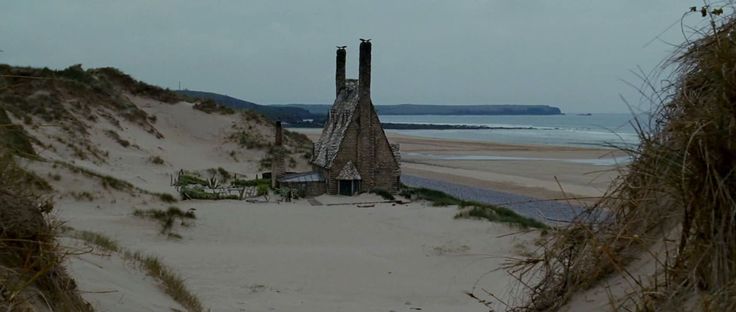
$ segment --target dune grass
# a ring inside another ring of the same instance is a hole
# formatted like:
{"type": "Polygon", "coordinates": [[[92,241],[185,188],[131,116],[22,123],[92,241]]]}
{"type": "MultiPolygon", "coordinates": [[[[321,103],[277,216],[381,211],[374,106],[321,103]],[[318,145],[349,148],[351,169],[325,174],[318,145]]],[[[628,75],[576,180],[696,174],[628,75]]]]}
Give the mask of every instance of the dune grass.
{"type": "Polygon", "coordinates": [[[7,155],[0,157],[0,311],[35,311],[39,310],[68,311],[92,311],[91,307],[79,295],[74,282],[66,272],[62,264],[67,254],[57,243],[57,235],[60,225],[49,215],[53,209],[51,202],[40,196],[37,188],[26,180],[29,173],[15,163],[13,156],[7,155]]]}
{"type": "Polygon", "coordinates": [[[26,157],[33,157],[38,156],[33,148],[30,137],[25,131],[21,125],[16,125],[12,123],[5,110],[0,105],[0,148],[10,151],[14,154],[26,157]]]}
{"type": "Polygon", "coordinates": [[[462,200],[443,192],[426,188],[417,188],[403,185],[399,195],[406,198],[428,201],[434,206],[458,206],[462,210],[455,215],[455,219],[466,218],[488,220],[488,221],[502,223],[523,228],[529,228],[548,229],[547,225],[541,222],[531,218],[522,216],[507,208],[499,206],[472,201],[462,200]]]}
{"type": "Polygon", "coordinates": [[[103,251],[117,254],[127,261],[130,261],[134,263],[147,274],[160,282],[160,286],[164,292],[190,312],[201,312],[205,310],[200,300],[187,288],[184,279],[164,264],[156,257],[136,251],[131,251],[120,246],[118,242],[103,235],[98,233],[87,231],[79,231],[70,229],[67,235],[81,240],[103,251]]]}
{"type": "Polygon", "coordinates": [[[470,201],[461,201],[459,207],[467,208],[455,215],[455,219],[462,218],[467,218],[485,220],[517,226],[524,228],[529,228],[548,229],[547,225],[535,219],[522,216],[507,208],[499,206],[470,201]]]}
{"type": "Polygon", "coordinates": [[[633,288],[623,294],[609,294],[610,310],[635,311],[736,311],[736,154],[736,19],[733,15],[722,17],[716,7],[694,8],[691,14],[702,14],[710,26],[697,33],[698,39],[688,40],[668,63],[675,73],[665,79],[665,86],[656,88],[651,78],[645,78],[645,84],[651,91],[645,92],[655,108],[651,120],[635,120],[641,143],[639,147],[626,150],[634,158],[602,200],[590,208],[567,227],[559,229],[539,243],[540,249],[531,256],[508,263],[507,269],[523,281],[527,300],[523,305],[512,307],[512,311],[555,311],[563,307],[574,294],[595,286],[613,274],[622,278],[633,288]],[[655,267],[631,273],[627,265],[640,258],[650,259],[655,267]]]}
{"type": "Polygon", "coordinates": [[[179,221],[181,225],[186,227],[190,226],[190,221],[196,219],[195,213],[191,211],[184,212],[177,207],[172,206],[165,210],[153,209],[141,210],[139,209],[134,211],[133,215],[141,218],[155,220],[160,224],[160,233],[168,235],[170,237],[179,238],[181,236],[172,231],[176,221],[179,221]]]}

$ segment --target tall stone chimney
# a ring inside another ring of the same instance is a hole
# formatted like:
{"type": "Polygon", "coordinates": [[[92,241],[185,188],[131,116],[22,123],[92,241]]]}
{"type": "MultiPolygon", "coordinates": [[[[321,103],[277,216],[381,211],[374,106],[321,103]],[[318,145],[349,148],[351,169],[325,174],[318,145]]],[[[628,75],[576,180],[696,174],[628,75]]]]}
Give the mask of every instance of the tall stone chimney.
{"type": "Polygon", "coordinates": [[[359,121],[360,127],[358,135],[358,162],[357,167],[363,179],[361,187],[364,191],[373,189],[375,184],[375,169],[376,157],[375,140],[376,124],[374,124],[372,103],[370,94],[371,76],[371,52],[372,44],[368,41],[362,41],[360,45],[359,64],[359,72],[358,91],[359,99],[358,103],[359,121]]]}
{"type": "Polygon", "coordinates": [[[360,45],[359,64],[359,96],[366,99],[370,98],[371,74],[371,52],[372,46],[371,42],[367,41],[363,41],[360,45]]]}
{"type": "Polygon", "coordinates": [[[346,77],[346,51],[344,47],[338,47],[336,54],[336,95],[339,95],[340,91],[345,87],[346,77]]]}
{"type": "Polygon", "coordinates": [[[276,121],[275,126],[275,140],[274,145],[277,146],[282,146],[283,144],[283,132],[282,125],[281,121],[276,121]]]}
{"type": "Polygon", "coordinates": [[[271,184],[272,188],[278,187],[278,178],[285,173],[284,153],[283,142],[283,131],[281,121],[277,121],[275,124],[275,138],[274,145],[272,151],[271,174],[271,184]]]}

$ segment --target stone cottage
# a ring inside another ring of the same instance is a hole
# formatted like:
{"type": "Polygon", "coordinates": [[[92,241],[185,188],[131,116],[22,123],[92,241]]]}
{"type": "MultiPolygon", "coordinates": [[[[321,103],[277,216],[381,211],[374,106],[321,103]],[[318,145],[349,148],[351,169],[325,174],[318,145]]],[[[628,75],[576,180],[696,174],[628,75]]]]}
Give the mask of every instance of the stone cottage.
{"type": "Polygon", "coordinates": [[[319,140],[315,143],[312,163],[314,170],[324,176],[326,193],[333,194],[350,195],[375,189],[381,189],[391,192],[397,191],[400,185],[400,162],[398,145],[390,145],[371,101],[371,53],[372,45],[368,40],[360,43],[359,68],[359,80],[347,79],[345,74],[346,54],[345,48],[338,48],[336,56],[336,97],[319,140]]]}
{"type": "Polygon", "coordinates": [[[400,158],[398,145],[390,145],[373,106],[370,94],[371,74],[371,53],[372,45],[369,40],[360,43],[359,68],[359,79],[346,79],[346,51],[344,47],[338,48],[336,56],[336,97],[320,137],[314,146],[313,158],[310,160],[314,171],[303,173],[281,174],[282,167],[274,168],[278,185],[302,190],[308,196],[313,196],[320,192],[331,194],[352,195],[377,189],[395,192],[400,188],[400,158]]]}

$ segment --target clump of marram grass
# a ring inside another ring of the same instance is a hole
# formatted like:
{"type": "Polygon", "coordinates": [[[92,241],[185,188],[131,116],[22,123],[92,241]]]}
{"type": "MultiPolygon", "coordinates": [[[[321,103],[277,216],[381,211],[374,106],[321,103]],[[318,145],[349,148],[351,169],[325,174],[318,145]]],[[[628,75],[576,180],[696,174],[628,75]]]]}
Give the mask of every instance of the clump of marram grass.
{"type": "Polygon", "coordinates": [[[649,311],[736,311],[736,133],[736,21],[732,15],[722,20],[717,8],[705,7],[700,11],[711,23],[701,39],[687,42],[669,64],[675,68],[671,84],[659,89],[653,88],[656,108],[649,129],[637,122],[641,145],[628,151],[634,159],[604,198],[568,226],[555,231],[540,242],[540,248],[535,255],[510,264],[507,268],[521,280],[534,282],[522,286],[529,299],[521,306],[509,308],[514,311],[554,311],[560,309],[575,293],[592,287],[612,273],[618,274],[634,287],[632,291],[609,295],[610,310],[649,311]],[[650,258],[656,267],[633,274],[626,267],[637,258],[650,258]]]}
{"type": "Polygon", "coordinates": [[[159,193],[155,195],[157,195],[161,201],[168,203],[173,203],[179,201],[174,197],[175,196],[168,193],[159,193]]]}
{"type": "Polygon", "coordinates": [[[532,218],[522,216],[507,208],[495,205],[460,199],[443,192],[426,188],[418,188],[402,185],[399,195],[408,199],[427,201],[436,207],[447,206],[457,206],[462,210],[455,215],[455,219],[465,218],[486,220],[494,222],[502,223],[523,228],[529,228],[548,229],[547,225],[532,218]]]}
{"type": "Polygon", "coordinates": [[[186,227],[191,226],[191,220],[197,219],[196,218],[194,211],[190,210],[185,212],[176,207],[172,206],[165,210],[152,209],[144,210],[138,209],[134,211],[133,215],[137,217],[148,219],[156,220],[159,224],[161,228],[160,233],[168,236],[171,238],[181,238],[181,236],[173,231],[174,224],[178,221],[181,226],[186,227]]]}
{"type": "Polygon", "coordinates": [[[105,252],[114,252],[116,253],[122,251],[122,249],[117,241],[113,240],[108,237],[101,234],[89,231],[75,231],[73,237],[77,238],[89,243],[105,252]]]}
{"type": "Polygon", "coordinates": [[[522,216],[507,208],[499,206],[486,204],[472,201],[461,201],[459,204],[461,211],[455,215],[455,219],[463,218],[485,220],[493,222],[503,223],[524,228],[532,228],[545,229],[549,227],[547,225],[535,219],[522,216]]]}
{"type": "Polygon", "coordinates": [[[166,266],[156,257],[145,255],[137,252],[126,257],[136,259],[142,268],[144,268],[147,274],[161,281],[165,292],[190,312],[196,312],[205,311],[198,297],[188,290],[182,278],[172,270],[166,266]]]}
{"type": "Polygon", "coordinates": [[[118,242],[103,235],[98,233],[87,231],[80,231],[68,229],[69,236],[79,239],[105,252],[113,253],[117,254],[125,260],[133,262],[147,274],[160,282],[160,286],[164,292],[190,312],[199,312],[204,311],[204,307],[198,297],[187,288],[183,279],[171,269],[165,265],[156,257],[138,252],[134,252],[120,246],[118,242]]]}
{"type": "Polygon", "coordinates": [[[151,156],[149,159],[150,162],[157,165],[161,165],[165,164],[165,163],[164,159],[159,156],[151,156]]]}
{"type": "Polygon", "coordinates": [[[51,203],[40,198],[32,184],[25,182],[28,173],[17,165],[11,156],[0,157],[0,311],[92,311],[92,307],[82,299],[77,290],[74,280],[67,274],[63,264],[66,254],[55,239],[61,224],[48,216],[54,207],[51,203]]]}
{"type": "Polygon", "coordinates": [[[5,110],[0,105],[0,148],[11,151],[14,154],[26,157],[35,157],[36,153],[32,145],[30,137],[21,125],[17,125],[12,123],[5,110]]]}
{"type": "Polygon", "coordinates": [[[109,130],[109,129],[104,131],[105,134],[116,142],[123,147],[128,147],[132,144],[127,140],[123,139],[118,133],[113,130],[109,130]]]}

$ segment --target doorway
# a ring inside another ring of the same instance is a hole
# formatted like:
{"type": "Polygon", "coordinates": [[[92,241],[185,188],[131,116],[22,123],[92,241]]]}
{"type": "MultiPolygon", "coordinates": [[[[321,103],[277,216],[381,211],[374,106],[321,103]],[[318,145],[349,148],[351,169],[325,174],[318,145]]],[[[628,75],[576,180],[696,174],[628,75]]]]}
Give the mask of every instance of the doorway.
{"type": "Polygon", "coordinates": [[[341,195],[351,196],[357,193],[359,188],[359,180],[338,180],[338,194],[341,195]]]}

